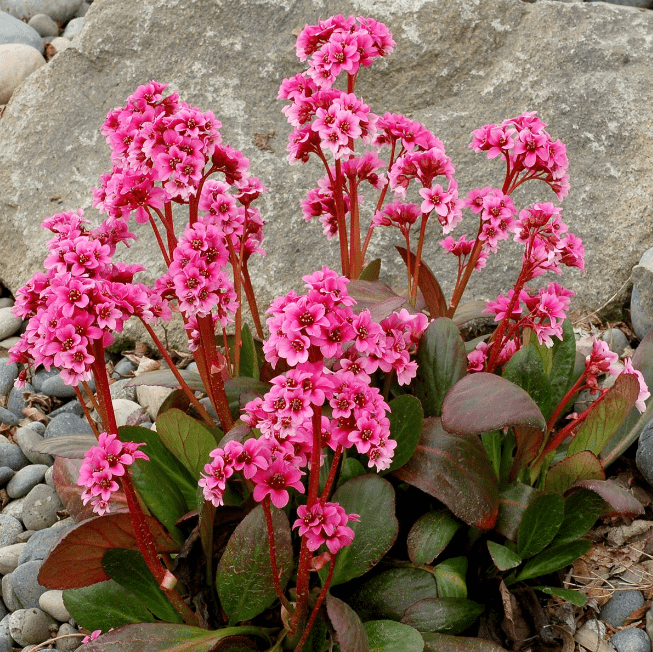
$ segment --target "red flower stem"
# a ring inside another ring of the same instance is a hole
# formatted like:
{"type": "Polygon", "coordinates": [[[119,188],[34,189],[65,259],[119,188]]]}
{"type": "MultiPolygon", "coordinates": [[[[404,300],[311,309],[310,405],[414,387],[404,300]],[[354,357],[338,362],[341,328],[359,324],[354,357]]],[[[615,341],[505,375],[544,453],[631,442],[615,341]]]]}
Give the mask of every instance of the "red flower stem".
{"type": "Polygon", "coordinates": [[[550,433],[565,407],[574,395],[582,389],[586,379],[586,373],[585,371],[563,398],[558,405],[547,423],[547,433],[550,433]]]}
{"type": "Polygon", "coordinates": [[[349,266],[348,251],[347,232],[344,203],[343,194],[343,179],[340,160],[336,160],[335,165],[336,175],[335,182],[333,187],[336,207],[336,214],[339,238],[341,259],[342,275],[351,278],[349,266]]]}
{"type": "Polygon", "coordinates": [[[446,315],[449,318],[453,318],[456,310],[468,283],[472,273],[480,255],[482,248],[482,241],[478,238],[483,228],[480,222],[474,246],[471,252],[468,260],[465,265],[465,269],[460,282],[456,284],[446,315]]]}
{"type": "Polygon", "coordinates": [[[411,295],[412,283],[412,272],[411,274],[412,266],[411,259],[412,255],[410,247],[410,229],[406,229],[405,232],[402,228],[404,235],[406,246],[406,259],[407,283],[407,296],[409,299],[411,295]]]}
{"type": "Polygon", "coordinates": [[[419,276],[421,265],[421,260],[422,256],[426,225],[428,221],[429,214],[422,213],[422,219],[418,244],[414,262],[413,277],[413,283],[412,292],[410,298],[410,302],[413,308],[416,306],[417,299],[419,276]]]}
{"type": "Polygon", "coordinates": [[[161,235],[157,226],[152,216],[147,210],[150,223],[154,232],[156,239],[162,253],[165,262],[168,267],[170,266],[171,262],[170,258],[165,248],[161,235]]]}
{"type": "Polygon", "coordinates": [[[309,481],[309,487],[307,505],[309,509],[317,502],[319,494],[320,461],[321,457],[321,422],[322,410],[321,406],[315,406],[313,412],[312,420],[313,438],[311,453],[311,463],[309,481]]]}
{"type": "Polygon", "coordinates": [[[301,542],[300,553],[297,571],[297,581],[296,588],[297,598],[295,610],[291,622],[289,637],[294,634],[305,619],[308,608],[308,596],[310,567],[312,558],[312,553],[308,550],[306,537],[302,537],[301,542]]]}
{"type": "Polygon", "coordinates": [[[169,368],[180,385],[181,388],[189,399],[192,404],[206,423],[214,426],[214,422],[208,414],[206,410],[195,396],[195,394],[187,384],[179,372],[176,366],[165,348],[150,325],[141,319],[144,326],[165,360],[169,368]]]}
{"type": "Polygon", "coordinates": [[[275,590],[278,598],[285,609],[291,614],[293,613],[292,607],[283,592],[280,582],[280,573],[277,565],[275,541],[274,530],[270,505],[270,499],[267,495],[262,504],[265,515],[270,549],[270,558],[272,577],[275,590]]]}
{"type": "MultiPolygon", "coordinates": [[[[242,311],[241,298],[242,294],[241,287],[241,283],[242,277],[240,260],[234,248],[233,242],[230,238],[226,238],[233,270],[234,288],[238,305],[235,316],[234,348],[233,353],[234,376],[240,376],[240,355],[242,344],[242,311]]],[[[244,242],[245,233],[243,233],[243,244],[244,242]]]]}
{"type": "Polygon", "coordinates": [[[246,295],[257,334],[260,339],[264,339],[264,334],[261,323],[260,316],[247,264],[246,258],[243,262],[242,269],[243,287],[246,295]]]}
{"type": "MultiPolygon", "coordinates": [[[[174,250],[176,249],[177,244],[177,240],[174,233],[174,226],[171,202],[167,202],[164,204],[165,216],[165,223],[168,242],[169,255],[172,260],[174,250]]],[[[192,222],[192,215],[191,220],[192,222]]]]}
{"type": "Polygon", "coordinates": [[[329,474],[320,498],[320,502],[324,503],[328,497],[331,489],[331,487],[334,481],[338,465],[340,461],[342,455],[343,449],[342,445],[338,445],[335,452],[332,462],[329,474]]]}
{"type": "Polygon", "coordinates": [[[362,259],[360,229],[360,219],[357,190],[356,175],[353,174],[348,176],[349,186],[350,208],[350,270],[352,278],[357,279],[360,275],[362,271],[362,259]]]}
{"type": "Polygon", "coordinates": [[[99,439],[99,432],[97,428],[93,419],[92,419],[89,411],[85,404],[84,399],[78,387],[74,385],[74,390],[81,405],[86,418],[95,435],[96,439],[99,439]]]}
{"type": "Polygon", "coordinates": [[[321,606],[325,598],[331,582],[335,566],[336,555],[333,555],[330,561],[328,574],[324,585],[321,590],[302,636],[295,649],[295,652],[301,652],[301,651],[309,636],[321,606]]]}

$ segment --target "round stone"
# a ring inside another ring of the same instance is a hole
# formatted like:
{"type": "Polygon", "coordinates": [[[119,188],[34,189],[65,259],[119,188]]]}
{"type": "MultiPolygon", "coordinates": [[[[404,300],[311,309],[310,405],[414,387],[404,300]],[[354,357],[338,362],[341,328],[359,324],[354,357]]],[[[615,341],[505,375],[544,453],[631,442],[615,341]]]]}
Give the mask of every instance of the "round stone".
{"type": "Polygon", "coordinates": [[[66,413],[62,413],[53,418],[47,426],[43,437],[46,439],[63,435],[68,435],[81,433],[84,434],[94,434],[92,429],[86,420],[74,414],[66,413]]]}
{"type": "Polygon", "coordinates": [[[26,383],[24,387],[22,388],[13,387],[10,392],[7,404],[7,408],[19,417],[23,418],[22,410],[27,406],[24,396],[25,393],[34,393],[34,388],[30,383],[26,383]]]}
{"type": "Polygon", "coordinates": [[[4,1],[0,0],[0,44],[23,44],[35,48],[39,53],[43,53],[43,47],[40,36],[37,31],[22,21],[4,11],[3,2],[4,1]]]}
{"type": "Polygon", "coordinates": [[[65,606],[63,599],[63,591],[59,590],[49,590],[42,594],[39,599],[39,605],[42,610],[60,622],[65,623],[70,620],[71,616],[65,606]]]}
{"type": "Polygon", "coordinates": [[[50,16],[54,20],[64,24],[71,20],[82,4],[83,0],[0,0],[0,9],[22,20],[29,20],[35,15],[39,13],[44,13],[50,16]]]}
{"type": "Polygon", "coordinates": [[[28,21],[28,25],[37,31],[42,37],[53,36],[59,36],[59,29],[57,24],[51,17],[46,14],[36,14],[28,21]]]}
{"type": "Polygon", "coordinates": [[[610,640],[610,644],[619,652],[651,652],[651,641],[646,632],[638,628],[626,628],[616,633],[610,640]]]}
{"type": "Polygon", "coordinates": [[[56,523],[50,528],[36,532],[25,545],[18,560],[18,564],[21,565],[29,561],[41,561],[45,559],[50,552],[64,535],[75,525],[73,524],[65,524],[61,527],[57,527],[61,523],[56,523]]]}
{"type": "Polygon", "coordinates": [[[0,514],[0,548],[11,545],[15,543],[19,534],[24,530],[19,520],[12,516],[2,513],[4,514],[0,514]]]}
{"type": "Polygon", "coordinates": [[[25,543],[18,543],[0,548],[0,575],[6,575],[13,572],[19,564],[19,559],[22,552],[27,544],[25,543]]]}
{"type": "MultiPolygon", "coordinates": [[[[3,340],[13,335],[18,332],[22,324],[22,319],[14,316],[10,307],[0,308],[0,340],[3,340]]],[[[42,56],[35,56],[41,54],[41,50],[33,45],[27,45],[19,43],[9,45],[19,45],[24,46],[23,52],[26,52],[25,56],[30,52],[25,49],[29,47],[38,51],[34,54],[29,56],[34,56],[34,61],[38,61],[43,60],[42,56]]],[[[38,64],[34,69],[40,67],[38,64]]],[[[31,74],[32,70],[26,74],[31,74]]]]}
{"type": "Polygon", "coordinates": [[[2,599],[8,610],[12,612],[23,608],[13,589],[12,582],[12,573],[2,576],[2,599]]]}
{"type": "Polygon", "coordinates": [[[22,523],[24,502],[24,497],[10,501],[1,512],[7,515],[12,516],[18,520],[22,523]]]}
{"type": "Polygon", "coordinates": [[[76,393],[74,387],[66,384],[61,378],[58,373],[44,380],[41,387],[41,392],[48,396],[60,398],[72,398],[76,396],[76,393]]]}
{"type": "Polygon", "coordinates": [[[112,373],[112,378],[119,379],[129,377],[133,377],[133,372],[137,369],[137,365],[127,358],[123,357],[116,364],[112,373]]]}
{"type": "Polygon", "coordinates": [[[0,487],[3,487],[10,481],[14,474],[14,470],[7,466],[0,466],[0,487]]]}
{"type": "Polygon", "coordinates": [[[632,612],[641,608],[644,603],[644,598],[642,594],[639,590],[624,590],[615,592],[608,602],[602,607],[599,618],[609,625],[616,628],[621,627],[632,612]]]}
{"type": "Polygon", "coordinates": [[[45,440],[36,430],[30,427],[23,427],[17,429],[14,436],[17,442],[24,454],[33,464],[51,466],[54,462],[54,458],[50,455],[46,453],[41,453],[33,450],[33,447],[45,440]]]}
{"type": "Polygon", "coordinates": [[[9,626],[9,618],[10,614],[6,614],[0,622],[0,652],[11,652],[14,642],[10,635],[9,626]]]}
{"type": "MultiPolygon", "coordinates": [[[[73,400],[65,403],[57,409],[50,412],[48,416],[52,419],[61,414],[73,414],[83,418],[85,418],[83,408],[78,400],[73,400]]],[[[43,431],[45,433],[45,426],[43,431]]]]}
{"type": "Polygon", "coordinates": [[[135,412],[142,409],[138,403],[125,399],[113,399],[112,402],[114,409],[117,425],[122,426],[127,425],[128,418],[135,412]]]}
{"type": "Polygon", "coordinates": [[[137,400],[140,405],[147,408],[148,416],[154,421],[163,403],[174,390],[170,388],[158,386],[139,385],[137,388],[137,400]]]}
{"type": "Polygon", "coordinates": [[[18,376],[18,366],[15,362],[10,362],[8,358],[0,358],[0,396],[6,396],[14,385],[15,380],[18,376]]]}
{"type": "Polygon", "coordinates": [[[118,399],[125,399],[131,401],[136,402],[136,387],[129,385],[130,379],[128,378],[124,378],[116,381],[110,385],[110,392],[113,400],[118,399]]]}
{"type": "MultiPolygon", "coordinates": [[[[81,638],[76,637],[72,637],[70,638],[59,638],[56,644],[56,650],[59,652],[73,652],[79,648],[81,638]]],[[[58,637],[63,637],[78,633],[78,630],[68,623],[64,623],[60,627],[57,634],[58,637]]]]}
{"type": "Polygon", "coordinates": [[[25,496],[37,485],[43,481],[46,472],[49,466],[40,464],[32,464],[18,471],[7,485],[7,493],[10,498],[18,499],[25,496]]]}
{"type": "Polygon", "coordinates": [[[45,484],[54,488],[54,484],[53,475],[54,468],[55,467],[51,466],[46,473],[44,479],[45,484]]]}
{"type": "Polygon", "coordinates": [[[25,608],[14,612],[10,615],[9,622],[10,634],[15,641],[21,646],[40,643],[50,638],[50,628],[57,625],[56,621],[50,616],[38,608],[25,608]]]}
{"type": "Polygon", "coordinates": [[[11,581],[13,589],[17,597],[25,608],[29,608],[38,607],[40,596],[49,589],[38,584],[38,574],[43,562],[42,560],[33,560],[18,565],[11,575],[12,579],[11,581]]]}
{"type": "Polygon", "coordinates": [[[29,464],[29,461],[17,444],[0,442],[0,467],[8,467],[14,471],[17,471],[29,464]]]}
{"type": "Polygon", "coordinates": [[[62,37],[56,37],[48,44],[52,47],[55,54],[63,51],[70,47],[71,43],[69,39],[62,37]]]}
{"type": "Polygon", "coordinates": [[[31,378],[31,382],[36,392],[43,393],[42,391],[43,383],[48,379],[59,375],[59,371],[55,368],[50,369],[49,371],[41,367],[31,378]]]}
{"type": "Polygon", "coordinates": [[[653,486],[653,419],[650,419],[643,429],[638,441],[636,456],[636,464],[639,470],[649,484],[653,486]]]}
{"type": "Polygon", "coordinates": [[[72,39],[79,34],[83,26],[84,22],[84,17],[76,17],[71,20],[67,25],[63,35],[64,38],[72,39]]]}
{"type": "Polygon", "coordinates": [[[57,521],[57,512],[63,510],[63,505],[56,492],[52,487],[44,484],[39,484],[31,490],[25,499],[23,511],[23,521],[25,528],[38,531],[49,527],[57,521]]]}
{"type": "Polygon", "coordinates": [[[7,409],[0,406],[0,423],[6,424],[12,426],[17,426],[20,422],[21,419],[16,415],[7,409]]]}

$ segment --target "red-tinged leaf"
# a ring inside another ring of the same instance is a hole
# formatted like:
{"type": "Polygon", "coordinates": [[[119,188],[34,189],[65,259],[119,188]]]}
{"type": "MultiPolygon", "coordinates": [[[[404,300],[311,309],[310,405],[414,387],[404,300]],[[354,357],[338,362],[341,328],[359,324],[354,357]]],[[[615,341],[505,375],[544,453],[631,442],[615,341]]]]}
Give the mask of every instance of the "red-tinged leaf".
{"type": "Polygon", "coordinates": [[[538,494],[535,489],[527,485],[520,483],[515,483],[502,489],[500,493],[499,504],[500,502],[499,515],[494,529],[499,533],[509,539],[515,542],[517,541],[517,535],[523,515],[530,503],[538,494]]]}
{"type": "Polygon", "coordinates": [[[327,613],[335,631],[338,643],[342,652],[369,652],[369,640],[365,629],[360,619],[354,610],[345,603],[327,593],[326,602],[327,613]]]}
{"type": "Polygon", "coordinates": [[[461,326],[466,323],[478,319],[485,319],[489,321],[492,319],[491,316],[483,312],[487,307],[487,302],[480,300],[474,300],[458,306],[452,319],[457,326],[461,326]]]}
{"type": "Polygon", "coordinates": [[[424,648],[424,642],[419,632],[410,626],[389,620],[365,621],[364,626],[369,638],[370,652],[423,652],[424,648]]]}
{"type": "Polygon", "coordinates": [[[479,638],[463,637],[453,636],[444,634],[421,632],[425,645],[424,652],[507,652],[505,649],[492,642],[479,638]]]}
{"type": "Polygon", "coordinates": [[[378,281],[352,280],[347,287],[349,294],[355,299],[357,303],[355,307],[357,313],[367,309],[371,314],[373,319],[378,322],[384,319],[394,312],[408,306],[406,298],[398,295],[387,285],[378,281]]]}
{"type": "MultiPolygon", "coordinates": [[[[420,264],[420,268],[418,282],[418,286],[421,291],[430,314],[431,318],[435,318],[445,316],[447,309],[447,303],[439,283],[431,270],[426,263],[422,260],[420,264]]],[[[405,247],[397,246],[395,247],[402,257],[405,264],[408,265],[407,251],[405,247]]],[[[414,254],[411,253],[411,262],[415,260],[414,254]]]]}
{"type": "Polygon", "coordinates": [[[229,652],[229,646],[220,645],[221,640],[227,644],[229,637],[258,637],[269,641],[268,629],[250,626],[234,627],[211,631],[183,625],[164,623],[138,623],[121,627],[106,633],[84,646],[84,652],[206,652],[210,650],[229,652]]]}
{"type": "Polygon", "coordinates": [[[545,490],[563,494],[573,485],[580,480],[605,480],[605,474],[600,461],[591,451],[581,451],[565,458],[561,461],[550,468],[546,475],[545,484],[545,490]]]}
{"type": "Polygon", "coordinates": [[[619,426],[634,406],[639,393],[639,382],[636,376],[629,374],[621,374],[603,398],[598,401],[596,406],[582,424],[568,448],[568,456],[583,450],[589,450],[598,456],[606,445],[619,426]]]}
{"type": "Polygon", "coordinates": [[[544,433],[538,428],[526,426],[514,426],[513,431],[515,435],[517,448],[514,459],[509,478],[510,481],[515,481],[523,470],[536,458],[540,450],[544,437],[544,433]]]}
{"type": "Polygon", "coordinates": [[[483,372],[479,372],[464,377],[455,384],[445,398],[442,410],[442,425],[448,432],[467,435],[483,433],[502,429],[509,426],[527,426],[545,430],[546,422],[539,408],[527,392],[513,383],[499,376],[483,372]]]}
{"type": "Polygon", "coordinates": [[[46,439],[33,445],[30,449],[36,452],[45,453],[69,459],[83,459],[87,451],[93,446],[97,444],[97,440],[94,435],[80,434],[63,435],[46,439]]]}
{"type": "Polygon", "coordinates": [[[612,514],[617,514],[629,516],[636,516],[644,514],[644,508],[640,502],[626,490],[608,480],[604,481],[598,480],[583,480],[574,484],[570,489],[570,492],[577,488],[584,488],[593,491],[603,498],[613,509],[612,514]]]}
{"type": "MultiPolygon", "coordinates": [[[[181,387],[176,377],[170,369],[161,369],[153,371],[142,373],[126,382],[124,386],[137,386],[141,385],[160,386],[176,389],[181,387]]],[[[179,369],[178,371],[182,378],[193,391],[206,391],[199,373],[190,371],[183,369],[179,369]]]]}
{"type": "Polygon", "coordinates": [[[483,530],[491,529],[496,521],[499,503],[498,480],[479,438],[475,436],[452,435],[443,429],[439,418],[430,418],[425,420],[421,439],[415,452],[408,463],[393,473],[400,479],[439,499],[458,517],[465,522],[483,530]]]}
{"type": "MultiPolygon", "coordinates": [[[[81,496],[85,488],[77,484],[82,460],[68,459],[61,457],[57,457],[54,462],[53,473],[53,482],[56,490],[66,510],[78,523],[95,516],[91,502],[84,506],[81,496]]],[[[125,493],[122,489],[113,493],[109,502],[111,513],[128,512],[125,493]]]]}
{"type": "Polygon", "coordinates": [[[378,281],[381,269],[382,260],[379,258],[373,260],[364,268],[359,277],[360,280],[371,281],[378,281]]]}
{"type": "MultiPolygon", "coordinates": [[[[84,587],[94,583],[110,579],[102,566],[102,558],[107,550],[117,548],[138,549],[138,545],[132,529],[129,513],[112,513],[107,515],[86,520],[67,532],[52,550],[41,567],[38,578],[39,583],[51,589],[66,589],[84,587]]],[[[156,549],[160,552],[176,552],[179,548],[153,517],[147,517],[148,526],[154,537],[156,549]]]]}

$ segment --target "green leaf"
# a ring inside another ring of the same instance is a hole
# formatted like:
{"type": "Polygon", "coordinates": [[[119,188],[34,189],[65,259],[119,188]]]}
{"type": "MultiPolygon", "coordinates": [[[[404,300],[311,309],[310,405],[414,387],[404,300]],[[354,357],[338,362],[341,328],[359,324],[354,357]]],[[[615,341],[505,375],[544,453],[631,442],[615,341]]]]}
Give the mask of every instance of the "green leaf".
{"type": "Polygon", "coordinates": [[[553,355],[552,366],[549,376],[551,389],[551,405],[554,409],[562,400],[571,387],[573,382],[573,374],[575,365],[576,347],[575,337],[571,320],[567,317],[563,323],[563,340],[554,339],[554,344],[552,348],[553,355]]]}
{"type": "Polygon", "coordinates": [[[583,480],[576,483],[571,489],[585,488],[596,493],[608,503],[612,509],[611,514],[617,513],[623,515],[633,516],[642,515],[644,512],[644,508],[640,502],[627,490],[617,485],[610,481],[590,480],[583,480]]]}
{"type": "Polygon", "coordinates": [[[270,388],[269,384],[256,379],[243,376],[230,378],[225,381],[225,391],[229,404],[230,409],[235,419],[239,416],[241,409],[245,405],[241,405],[241,396],[246,397],[248,401],[256,397],[265,395],[270,388]]]}
{"type": "Polygon", "coordinates": [[[373,260],[364,268],[359,277],[360,280],[371,281],[377,281],[379,278],[381,267],[382,260],[379,258],[373,260]]]}
{"type": "Polygon", "coordinates": [[[492,541],[488,541],[487,546],[495,566],[501,571],[508,570],[517,566],[522,563],[522,559],[519,555],[508,548],[507,547],[492,541]]]}
{"type": "Polygon", "coordinates": [[[502,376],[525,390],[537,404],[546,419],[552,414],[553,408],[551,401],[552,388],[550,379],[544,370],[542,358],[534,345],[529,344],[516,352],[504,367],[502,376]]]}
{"type": "Polygon", "coordinates": [[[545,548],[554,538],[561,526],[564,516],[564,499],[560,495],[553,493],[546,493],[535,497],[530,503],[523,515],[517,536],[517,553],[523,560],[533,556],[545,548]]]}
{"type": "Polygon", "coordinates": [[[587,451],[581,451],[565,458],[550,468],[546,475],[545,482],[545,490],[563,494],[577,481],[588,479],[605,480],[605,475],[601,463],[594,453],[587,451]]]}
{"type": "Polygon", "coordinates": [[[522,472],[530,463],[536,459],[540,451],[544,437],[544,433],[537,428],[529,426],[519,426],[515,425],[513,429],[517,449],[513,461],[509,475],[509,481],[513,481],[517,480],[522,472]]]}
{"type": "MultiPolygon", "coordinates": [[[[395,515],[395,496],[393,486],[387,481],[374,474],[368,474],[351,479],[340,486],[333,495],[332,501],[340,504],[347,514],[354,513],[360,515],[360,522],[350,521],[347,525],[352,528],[355,534],[352,544],[341,549],[337,556],[331,584],[332,587],[362,575],[374,566],[391,547],[397,536],[399,525],[395,515]]],[[[326,577],[326,569],[320,573],[322,577],[326,577]]]]}
{"type": "Polygon", "coordinates": [[[443,429],[439,418],[430,418],[424,420],[424,426],[419,444],[409,462],[393,473],[399,479],[418,488],[441,501],[461,520],[484,531],[493,527],[498,513],[498,480],[485,451],[478,437],[453,435],[443,429]]]}
{"type": "Polygon", "coordinates": [[[369,652],[369,639],[366,631],[360,619],[354,610],[341,600],[327,593],[326,602],[327,613],[330,620],[336,633],[337,641],[340,647],[341,652],[369,652]]]}
{"type": "Polygon", "coordinates": [[[430,564],[447,546],[461,525],[451,514],[448,509],[429,512],[420,517],[412,526],[407,536],[407,546],[409,558],[413,564],[418,565],[430,564]]]}
{"type": "Polygon", "coordinates": [[[580,607],[584,607],[587,603],[587,596],[575,590],[553,587],[543,587],[539,586],[534,588],[538,589],[546,594],[562,598],[568,602],[580,607]]]}
{"type": "MultiPolygon", "coordinates": [[[[176,389],[180,387],[178,380],[170,369],[161,369],[159,370],[142,373],[126,382],[124,386],[137,386],[142,385],[161,386],[176,389]]],[[[199,373],[190,371],[183,369],[177,369],[182,378],[193,391],[200,391],[204,392],[205,388],[199,373]]]]}
{"type": "Polygon", "coordinates": [[[500,476],[501,462],[501,447],[503,436],[500,431],[492,431],[494,432],[482,433],[481,436],[481,440],[490,461],[491,461],[492,467],[498,477],[500,476]]]}
{"type": "MultiPolygon", "coordinates": [[[[251,619],[261,613],[277,600],[271,572],[270,559],[270,549],[265,516],[263,507],[259,505],[249,513],[236,528],[229,540],[217,568],[216,586],[222,607],[228,615],[230,624],[251,619]]],[[[291,533],[288,519],[283,511],[271,507],[274,530],[277,565],[281,571],[280,584],[283,589],[290,578],[294,564],[291,542],[291,533]]]]}
{"type": "Polygon", "coordinates": [[[417,356],[418,370],[416,380],[413,384],[417,396],[420,400],[424,409],[424,414],[429,417],[440,416],[442,411],[443,402],[451,387],[466,375],[467,361],[464,344],[457,327],[450,319],[442,317],[433,321],[422,336],[418,348],[417,356]]]}
{"type": "Polygon", "coordinates": [[[338,480],[337,486],[339,487],[348,480],[358,476],[364,475],[368,474],[366,468],[362,465],[360,461],[355,458],[348,457],[343,464],[338,480]]]}
{"type": "Polygon", "coordinates": [[[259,379],[259,366],[257,353],[253,337],[248,325],[244,323],[241,333],[241,340],[242,344],[240,354],[240,367],[239,371],[240,375],[257,380],[259,379]]]}
{"type": "Polygon", "coordinates": [[[599,495],[590,490],[580,489],[571,493],[566,497],[564,507],[564,517],[560,528],[553,542],[556,545],[571,542],[585,535],[593,526],[603,511],[604,501],[599,495]]]}
{"type": "Polygon", "coordinates": [[[228,644],[230,639],[243,641],[244,637],[258,637],[270,643],[269,630],[263,628],[250,626],[226,628],[214,631],[183,625],[163,623],[138,623],[105,633],[95,640],[84,645],[84,652],[206,652],[210,650],[229,652],[251,648],[235,648],[228,644]]]}
{"type": "Polygon", "coordinates": [[[120,548],[115,548],[107,551],[102,560],[102,566],[109,577],[132,593],[159,619],[167,622],[178,623],[183,623],[181,616],[177,613],[151,573],[139,551],[120,548]]]}
{"type": "Polygon", "coordinates": [[[165,446],[187,469],[195,481],[199,480],[200,472],[204,470],[204,466],[211,461],[209,454],[217,445],[212,433],[197,420],[177,409],[171,409],[157,416],[156,422],[158,435],[165,446]]]}
{"type": "Polygon", "coordinates": [[[401,622],[409,625],[421,632],[438,632],[452,634],[457,634],[462,632],[472,625],[484,610],[483,606],[473,601],[460,598],[444,598],[427,598],[414,604],[406,610],[401,622]]]}
{"type": "Polygon", "coordinates": [[[462,556],[448,559],[440,563],[433,569],[433,573],[436,580],[438,592],[438,597],[467,598],[466,575],[468,562],[466,557],[462,556]]]}
{"type": "Polygon", "coordinates": [[[392,462],[388,470],[383,472],[383,474],[394,470],[404,465],[413,455],[420,439],[424,420],[424,416],[421,404],[416,397],[407,394],[393,399],[389,404],[391,411],[389,415],[390,421],[390,437],[397,442],[392,462]]]}
{"type": "Polygon", "coordinates": [[[531,501],[538,495],[538,492],[530,486],[520,483],[515,483],[501,489],[499,514],[495,528],[498,533],[513,541],[517,541],[517,535],[522,519],[523,515],[531,501]]]}
{"type": "Polygon", "coordinates": [[[530,426],[545,431],[546,421],[539,408],[526,391],[502,377],[483,372],[479,372],[464,377],[453,386],[447,395],[442,407],[442,425],[448,432],[460,434],[478,434],[502,429],[509,426],[530,426]]]}
{"type": "Polygon", "coordinates": [[[639,393],[639,382],[636,376],[629,374],[621,374],[612,386],[581,425],[576,435],[569,445],[568,456],[583,450],[589,450],[598,456],[622,422],[634,406],[639,393]]]}
{"type": "Polygon", "coordinates": [[[515,579],[515,582],[522,581],[536,577],[549,574],[571,564],[578,558],[587,553],[591,546],[591,541],[584,539],[582,540],[574,541],[546,549],[528,561],[515,579]]]}
{"type": "Polygon", "coordinates": [[[71,615],[80,626],[90,630],[99,629],[104,631],[130,623],[143,622],[154,622],[153,616],[138,597],[111,579],[82,588],[65,590],[63,594],[64,605],[71,615]]]}
{"type": "MultiPolygon", "coordinates": [[[[447,303],[439,283],[431,270],[423,259],[420,263],[420,269],[418,281],[418,287],[421,292],[429,312],[431,318],[443,317],[447,311],[447,303]]],[[[404,263],[408,265],[408,259],[406,247],[396,246],[397,250],[403,258],[404,263]]],[[[415,259],[414,255],[411,255],[411,265],[415,259]]]]}
{"type": "Polygon", "coordinates": [[[490,641],[479,638],[453,636],[445,634],[421,632],[422,637],[425,643],[425,652],[506,652],[505,648],[503,648],[490,641]]]}
{"type": "Polygon", "coordinates": [[[389,620],[368,621],[364,625],[369,641],[369,652],[422,652],[424,648],[424,642],[419,632],[410,626],[389,620]]]}
{"type": "Polygon", "coordinates": [[[406,609],[411,605],[425,598],[433,598],[438,597],[436,581],[432,573],[426,570],[414,568],[395,568],[383,572],[364,583],[358,591],[351,598],[351,605],[363,621],[378,619],[389,619],[395,621],[400,621],[406,609]]]}

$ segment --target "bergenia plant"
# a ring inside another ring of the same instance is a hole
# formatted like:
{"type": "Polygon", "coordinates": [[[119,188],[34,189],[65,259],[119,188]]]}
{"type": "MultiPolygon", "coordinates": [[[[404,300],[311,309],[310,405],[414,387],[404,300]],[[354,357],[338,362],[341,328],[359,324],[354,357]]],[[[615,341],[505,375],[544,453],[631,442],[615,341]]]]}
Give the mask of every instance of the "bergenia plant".
{"type": "Polygon", "coordinates": [[[10,357],[25,365],[18,382],[23,385],[34,367],[56,368],[76,392],[96,435],[48,439],[37,448],[57,455],[53,477],[66,506],[80,521],[53,549],[38,575],[42,585],[63,590],[66,608],[87,631],[86,650],[331,650],[337,645],[342,652],[452,650],[459,644],[448,635],[470,632],[496,587],[533,586],[576,602],[583,598],[547,577],[588,551],[587,532],[603,512],[638,514],[641,504],[605,478],[605,469],[640,432],[652,373],[644,352],[622,362],[600,341],[579,361],[568,311],[573,293],[540,277],[572,267],[584,270],[584,246],[561,219],[562,208],[546,200],[519,210],[511,196],[522,183],[539,179],[561,201],[570,189],[565,145],[550,136],[543,121],[532,111],[473,131],[470,147],[506,164],[503,182],[459,196],[455,170],[442,142],[423,125],[400,114],[377,115],[355,92],[358,73],[396,46],[386,26],[370,18],[337,15],[303,29],[297,40],[297,55],[308,69],[282,82],[279,95],[292,128],[288,147],[290,164],[320,158],[326,173],[302,203],[304,219],[320,218],[327,238],[339,241],[341,270],[320,269],[303,277],[306,290],[274,299],[264,331],[247,265],[252,254],[262,254],[263,220],[252,203],[265,190],[242,154],[222,142],[217,117],[185,103],[156,81],[139,87],[124,106],[110,112],[102,130],[112,151],[113,168],[94,192],[95,205],[108,217],[93,229],[80,211],[57,214],[43,223],[53,234],[44,268],[18,293],[15,312],[30,323],[10,357]],[[132,384],[161,384],[177,389],[160,408],[154,429],[116,423],[104,353],[131,316],[139,319],[170,369],[137,375],[132,384]],[[485,305],[497,325],[489,334],[465,343],[458,327],[476,314],[460,302],[472,276],[511,237],[525,248],[514,287],[485,305]],[[366,259],[375,230],[384,227],[398,228],[408,281],[404,297],[378,281],[380,262],[366,259]],[[150,287],[133,279],[145,268],[112,261],[146,224],[153,230],[166,270],[150,287]],[[199,373],[179,369],[152,327],[180,314],[199,373]],[[459,261],[449,300],[425,260],[427,227],[442,231],[441,246],[459,261]],[[571,411],[576,395],[588,388],[596,399],[580,415],[571,411]],[[243,295],[248,302],[256,336],[242,320],[243,295]],[[78,573],[60,572],[74,554],[78,573]],[[469,233],[457,233],[471,219],[469,233]]]}

